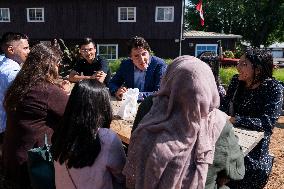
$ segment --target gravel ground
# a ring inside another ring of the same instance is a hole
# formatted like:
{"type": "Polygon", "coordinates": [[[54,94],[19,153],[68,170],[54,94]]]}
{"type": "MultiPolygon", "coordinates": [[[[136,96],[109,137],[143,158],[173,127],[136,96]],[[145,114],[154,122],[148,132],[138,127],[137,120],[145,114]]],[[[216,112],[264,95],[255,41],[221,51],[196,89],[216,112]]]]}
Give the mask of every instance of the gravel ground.
{"type": "MultiPolygon", "coordinates": [[[[266,186],[265,189],[284,189],[284,147],[283,143],[284,133],[284,124],[275,128],[272,137],[270,147],[270,152],[275,155],[274,163],[271,175],[270,176],[269,181],[266,186]]],[[[0,170],[0,189],[17,189],[17,187],[13,185],[14,184],[10,182],[3,178],[1,174],[1,168],[0,170]]]]}
{"type": "Polygon", "coordinates": [[[274,154],[275,157],[272,172],[270,176],[269,181],[266,186],[265,189],[284,189],[284,147],[283,143],[284,133],[284,124],[280,126],[275,128],[273,133],[270,145],[270,153],[274,154]]]}

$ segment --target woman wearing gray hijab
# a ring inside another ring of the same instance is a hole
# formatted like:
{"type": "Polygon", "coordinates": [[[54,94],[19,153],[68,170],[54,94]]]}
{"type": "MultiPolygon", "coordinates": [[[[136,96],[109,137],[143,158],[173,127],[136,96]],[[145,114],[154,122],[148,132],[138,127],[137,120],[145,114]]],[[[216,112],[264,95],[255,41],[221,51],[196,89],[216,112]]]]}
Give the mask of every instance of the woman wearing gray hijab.
{"type": "Polygon", "coordinates": [[[224,113],[218,110],[220,100],[212,71],[208,65],[195,57],[187,56],[181,56],[176,59],[169,66],[161,82],[161,88],[153,97],[153,103],[149,112],[147,110],[137,128],[132,134],[128,150],[128,159],[123,171],[126,176],[127,188],[143,188],[147,189],[156,188],[166,189],[177,188],[204,189],[206,184],[206,188],[212,188],[217,187],[216,181],[218,172],[224,171],[226,174],[222,178],[242,179],[244,171],[243,155],[232,130],[232,126],[228,121],[228,116],[224,113]],[[230,148],[234,154],[221,154],[230,148]],[[214,156],[215,144],[220,145],[216,147],[219,157],[214,156]],[[220,134],[225,136],[221,138],[220,134]]]}

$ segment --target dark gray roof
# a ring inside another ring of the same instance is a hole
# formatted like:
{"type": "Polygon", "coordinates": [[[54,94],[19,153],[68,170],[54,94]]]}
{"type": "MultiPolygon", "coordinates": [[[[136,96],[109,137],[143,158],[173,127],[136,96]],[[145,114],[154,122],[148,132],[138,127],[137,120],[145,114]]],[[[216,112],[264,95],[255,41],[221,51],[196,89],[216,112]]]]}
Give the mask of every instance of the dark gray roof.
{"type": "Polygon", "coordinates": [[[186,31],[184,34],[184,38],[235,38],[239,39],[243,37],[241,35],[229,34],[220,33],[212,32],[198,31],[192,30],[190,31],[186,31]]]}

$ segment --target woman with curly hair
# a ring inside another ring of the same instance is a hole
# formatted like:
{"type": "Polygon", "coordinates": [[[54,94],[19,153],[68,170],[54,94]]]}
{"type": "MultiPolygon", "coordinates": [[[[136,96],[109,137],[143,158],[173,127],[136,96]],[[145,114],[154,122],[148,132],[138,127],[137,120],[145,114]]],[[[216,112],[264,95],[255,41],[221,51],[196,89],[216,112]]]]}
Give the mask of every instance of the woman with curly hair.
{"type": "Polygon", "coordinates": [[[53,133],[53,130],[57,125],[63,114],[68,98],[67,93],[55,84],[58,77],[58,66],[61,60],[61,52],[56,48],[42,44],[36,44],[31,50],[26,61],[14,81],[8,89],[4,101],[4,106],[7,113],[7,127],[4,138],[3,153],[3,166],[5,175],[15,183],[19,184],[23,188],[29,188],[30,186],[29,175],[27,169],[27,151],[32,148],[42,146],[44,142],[44,136],[46,133],[50,140],[53,133]]]}
{"type": "Polygon", "coordinates": [[[268,51],[255,48],[248,48],[241,57],[237,67],[239,74],[233,77],[229,86],[226,97],[223,100],[220,108],[231,116],[230,120],[234,127],[243,127],[252,130],[264,132],[264,137],[258,144],[245,158],[245,165],[246,171],[244,179],[241,181],[230,183],[230,188],[235,188],[246,189],[250,188],[259,189],[263,188],[266,184],[270,173],[272,169],[273,157],[269,153],[269,148],[270,138],[277,120],[280,115],[283,101],[283,88],[279,81],[275,80],[272,76],[273,66],[273,61],[272,54],[268,51]]]}
{"type": "Polygon", "coordinates": [[[67,104],[62,123],[55,132],[52,138],[52,152],[55,163],[55,179],[57,188],[82,188],[87,189],[91,188],[102,189],[111,189],[124,184],[124,177],[121,173],[126,160],[125,154],[121,142],[116,133],[109,129],[112,118],[112,111],[110,103],[109,91],[103,84],[96,80],[82,80],[75,85],[72,91],[67,104]]]}

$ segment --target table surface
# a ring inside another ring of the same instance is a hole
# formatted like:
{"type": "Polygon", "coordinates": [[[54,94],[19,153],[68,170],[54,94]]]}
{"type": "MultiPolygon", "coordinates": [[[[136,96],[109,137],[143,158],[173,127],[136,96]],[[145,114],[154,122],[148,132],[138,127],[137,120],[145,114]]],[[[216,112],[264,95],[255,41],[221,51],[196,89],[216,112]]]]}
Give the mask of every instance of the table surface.
{"type": "MultiPolygon", "coordinates": [[[[117,116],[117,112],[121,104],[121,102],[117,101],[112,101],[112,104],[114,112],[114,118],[111,124],[111,129],[115,131],[123,142],[127,144],[129,144],[130,140],[131,132],[132,127],[134,118],[130,118],[129,120],[125,120],[121,119],[117,116]]],[[[242,148],[244,155],[247,155],[257,144],[264,136],[264,133],[250,130],[242,128],[233,128],[234,130],[235,135],[239,138],[239,144],[242,148]]],[[[284,123],[284,116],[280,116],[278,123],[284,123]]]]}
{"type": "MultiPolygon", "coordinates": [[[[257,144],[263,137],[263,132],[260,132],[248,130],[241,128],[233,128],[234,130],[235,135],[239,138],[239,144],[242,148],[244,155],[247,155],[257,144]]],[[[123,142],[127,144],[129,144],[130,140],[131,132],[133,121],[129,121],[116,118],[116,119],[113,120],[111,124],[111,129],[115,131],[123,142]]]]}
{"type": "Polygon", "coordinates": [[[280,116],[278,120],[278,124],[284,124],[284,116],[280,116]]]}

